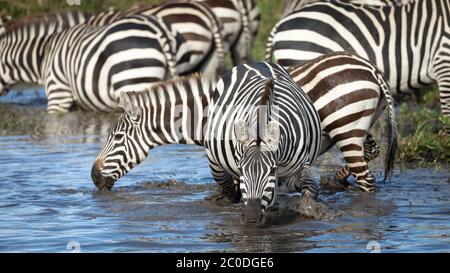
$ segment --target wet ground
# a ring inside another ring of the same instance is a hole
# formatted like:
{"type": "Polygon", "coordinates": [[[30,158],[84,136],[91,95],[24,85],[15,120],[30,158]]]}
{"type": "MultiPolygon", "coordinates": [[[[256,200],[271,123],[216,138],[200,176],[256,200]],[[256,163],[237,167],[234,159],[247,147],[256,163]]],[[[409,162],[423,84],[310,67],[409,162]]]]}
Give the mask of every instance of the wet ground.
{"type": "MultiPolygon", "coordinates": [[[[116,116],[77,112],[59,116],[50,116],[45,113],[45,99],[41,91],[28,91],[23,93],[13,92],[0,99],[0,163],[2,167],[0,182],[0,252],[7,252],[177,252],[220,251],[291,252],[450,252],[450,195],[449,166],[422,168],[405,168],[396,171],[390,183],[379,183],[377,193],[372,195],[346,192],[322,192],[320,200],[339,215],[333,219],[322,221],[311,220],[292,213],[272,219],[273,225],[263,228],[248,227],[240,223],[241,205],[225,205],[204,200],[217,190],[212,180],[202,148],[194,146],[170,145],[152,150],[150,157],[117,183],[113,192],[99,194],[90,178],[91,165],[116,116]]],[[[318,182],[321,175],[329,175],[340,162],[340,155],[335,152],[320,158],[321,167],[315,169],[315,177],[318,182]]],[[[282,206],[291,206],[298,202],[298,195],[282,192],[282,206]]],[[[375,165],[377,178],[381,179],[380,157],[375,165]]]]}

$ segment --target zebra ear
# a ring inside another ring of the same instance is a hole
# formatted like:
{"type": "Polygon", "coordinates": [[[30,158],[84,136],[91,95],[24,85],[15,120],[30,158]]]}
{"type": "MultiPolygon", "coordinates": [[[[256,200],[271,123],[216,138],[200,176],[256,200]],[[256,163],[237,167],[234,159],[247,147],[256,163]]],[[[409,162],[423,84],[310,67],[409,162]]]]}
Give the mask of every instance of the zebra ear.
{"type": "Polygon", "coordinates": [[[120,94],[119,105],[119,106],[125,110],[132,118],[137,118],[139,113],[138,108],[133,101],[130,96],[127,92],[123,92],[120,94]]]}
{"type": "Polygon", "coordinates": [[[247,123],[243,120],[236,120],[234,124],[234,130],[237,141],[243,144],[247,143],[249,140],[249,136],[248,127],[247,123]]]}
{"type": "Polygon", "coordinates": [[[276,151],[280,140],[280,127],[278,122],[274,121],[270,121],[268,125],[267,125],[265,141],[269,147],[272,151],[276,151]]]}

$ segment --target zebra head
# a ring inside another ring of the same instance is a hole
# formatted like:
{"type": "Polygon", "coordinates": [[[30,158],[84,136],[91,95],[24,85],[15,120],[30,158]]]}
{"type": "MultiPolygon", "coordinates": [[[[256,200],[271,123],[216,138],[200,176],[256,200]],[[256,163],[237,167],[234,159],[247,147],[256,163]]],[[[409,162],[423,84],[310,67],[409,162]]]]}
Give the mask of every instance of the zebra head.
{"type": "Polygon", "coordinates": [[[143,139],[142,122],[142,111],[137,104],[136,97],[125,92],[120,95],[119,106],[125,110],[120,117],[118,122],[108,137],[106,142],[96,159],[93,165],[91,173],[92,180],[99,190],[110,190],[116,181],[141,162],[149,154],[149,148],[143,139]]]}
{"type": "Polygon", "coordinates": [[[258,223],[263,220],[265,211],[275,203],[276,199],[278,180],[278,164],[277,149],[280,137],[280,132],[279,123],[275,121],[270,121],[267,125],[264,133],[262,137],[257,136],[255,140],[251,140],[249,136],[249,125],[243,120],[238,120],[235,124],[235,135],[242,148],[241,156],[238,161],[238,167],[241,173],[240,180],[240,188],[245,206],[244,213],[244,220],[249,223],[258,223]]]}

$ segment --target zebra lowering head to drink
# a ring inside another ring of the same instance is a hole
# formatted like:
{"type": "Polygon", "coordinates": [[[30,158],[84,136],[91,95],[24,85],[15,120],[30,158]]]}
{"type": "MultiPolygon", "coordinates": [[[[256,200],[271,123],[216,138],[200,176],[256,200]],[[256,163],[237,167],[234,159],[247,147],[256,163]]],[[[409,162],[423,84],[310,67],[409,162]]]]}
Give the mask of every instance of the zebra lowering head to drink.
{"type": "Polygon", "coordinates": [[[119,106],[124,110],[118,122],[108,137],[92,168],[91,174],[94,184],[101,190],[110,190],[116,181],[145,159],[152,148],[165,144],[179,143],[184,144],[203,145],[204,139],[204,129],[212,94],[215,88],[216,81],[196,74],[191,76],[160,83],[142,92],[122,92],[119,101],[119,106]]]}
{"type": "Polygon", "coordinates": [[[295,178],[288,181],[290,186],[303,194],[299,210],[306,215],[317,216],[319,205],[315,200],[318,192],[317,186],[309,175],[309,168],[319,154],[321,137],[319,117],[308,97],[280,66],[267,63],[258,63],[251,66],[245,65],[238,66],[224,76],[216,88],[216,81],[196,76],[179,79],[162,83],[143,92],[123,92],[118,103],[125,110],[93,164],[91,174],[94,184],[101,190],[110,190],[115,182],[148,156],[149,150],[160,145],[173,143],[192,144],[205,146],[211,171],[214,179],[222,189],[222,195],[234,202],[240,202],[242,189],[245,203],[250,205],[245,209],[246,220],[250,222],[262,221],[264,211],[274,204],[278,182],[291,177],[295,178]],[[261,112],[261,118],[267,118],[259,133],[260,139],[252,140],[255,119],[249,120],[252,106],[267,110],[261,112]],[[252,154],[267,163],[260,165],[250,157],[252,154]],[[251,171],[252,166],[268,168],[251,171]],[[265,184],[264,191],[257,190],[265,184]],[[224,109],[227,104],[231,105],[230,109],[224,109]],[[235,109],[232,105],[243,105],[235,109]],[[241,153],[245,153],[245,160],[241,153]]]}
{"type": "Polygon", "coordinates": [[[272,54],[280,65],[289,66],[301,63],[327,53],[339,51],[351,51],[372,62],[384,72],[395,95],[421,89],[437,83],[440,91],[441,110],[444,115],[450,116],[450,38],[450,0],[434,0],[393,1],[400,3],[391,5],[372,5],[362,4],[362,0],[357,5],[353,1],[331,0],[309,4],[291,13],[283,18],[274,26],[267,41],[266,54],[266,60],[272,60],[272,54]]]}
{"type": "Polygon", "coordinates": [[[280,65],[262,62],[249,65],[241,65],[234,67],[230,73],[224,74],[218,83],[210,109],[206,131],[205,148],[214,179],[222,188],[225,193],[238,196],[240,188],[245,206],[244,213],[244,220],[249,223],[259,223],[264,221],[265,212],[275,204],[278,184],[284,181],[290,183],[289,187],[302,193],[301,212],[308,216],[316,216],[318,205],[315,200],[319,190],[310,175],[310,166],[320,153],[321,129],[319,115],[308,97],[280,65]]]}

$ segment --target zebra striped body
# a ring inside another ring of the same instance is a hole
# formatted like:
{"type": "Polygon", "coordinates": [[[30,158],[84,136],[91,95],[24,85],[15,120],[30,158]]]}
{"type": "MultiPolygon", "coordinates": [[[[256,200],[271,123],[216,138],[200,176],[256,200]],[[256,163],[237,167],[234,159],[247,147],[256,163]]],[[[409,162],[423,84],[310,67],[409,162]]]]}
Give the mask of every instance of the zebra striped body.
{"type": "MultiPolygon", "coordinates": [[[[374,6],[390,6],[406,4],[416,1],[414,0],[349,0],[346,2],[350,2],[353,4],[367,5],[374,6]]],[[[283,16],[285,16],[292,12],[305,6],[309,4],[322,1],[322,2],[325,0],[290,0],[285,6],[285,10],[284,8],[283,16]]]]}
{"type": "Polygon", "coordinates": [[[45,49],[49,42],[51,36],[73,26],[83,23],[88,19],[89,15],[83,12],[71,10],[67,11],[56,12],[22,18],[21,20],[8,22],[4,26],[4,32],[0,34],[0,94],[7,92],[9,87],[19,82],[43,84],[42,77],[42,64],[45,53],[45,49]]]}
{"type": "MultiPolygon", "coordinates": [[[[96,26],[85,24],[79,24],[71,28],[48,36],[55,24],[39,24],[39,30],[44,33],[46,38],[44,42],[21,48],[15,45],[21,41],[14,38],[30,28],[26,25],[18,29],[0,41],[0,46],[8,48],[17,55],[30,55],[36,58],[37,63],[32,62],[31,74],[35,77],[20,80],[44,85],[48,101],[47,109],[50,113],[61,112],[66,112],[76,106],[86,110],[103,111],[116,111],[118,107],[117,101],[120,94],[123,90],[143,90],[149,84],[169,78],[168,71],[173,75],[175,71],[173,54],[177,50],[178,40],[170,32],[161,21],[154,17],[138,15],[126,17],[106,26],[96,26]]],[[[6,57],[5,66],[6,70],[22,61],[6,57]]],[[[2,71],[2,75],[9,75],[8,71],[2,71]]],[[[18,69],[20,74],[24,69],[18,69]]],[[[31,44],[34,39],[29,38],[31,44]]]]}
{"type": "Polygon", "coordinates": [[[386,106],[388,111],[388,149],[385,164],[385,179],[390,176],[393,169],[397,145],[398,136],[395,119],[394,103],[383,75],[376,67],[366,60],[353,54],[342,52],[337,52],[324,55],[300,65],[291,67],[289,72],[292,77],[309,96],[319,114],[323,133],[321,155],[334,145],[340,149],[346,162],[346,167],[337,172],[336,180],[346,186],[350,185],[345,181],[350,174],[354,175],[357,183],[362,191],[375,191],[375,178],[368,168],[367,163],[378,155],[378,148],[369,133],[370,128],[382,113],[386,106]]]}
{"type": "Polygon", "coordinates": [[[121,94],[120,105],[124,111],[117,124],[110,134],[100,153],[97,157],[92,169],[92,178],[98,189],[110,189],[117,180],[145,159],[151,149],[160,145],[176,143],[186,144],[203,145],[204,141],[204,131],[209,106],[211,102],[211,98],[217,81],[195,75],[158,84],[143,92],[125,92],[121,94]]]}
{"type": "MultiPolygon", "coordinates": [[[[275,202],[277,182],[275,177],[284,180],[294,176],[296,189],[306,195],[317,196],[317,189],[314,183],[308,176],[309,165],[314,162],[320,151],[321,131],[319,116],[310,100],[282,67],[269,63],[256,63],[249,65],[240,65],[233,68],[231,72],[223,75],[217,86],[210,109],[207,127],[205,134],[205,147],[214,179],[222,188],[224,192],[232,192],[239,180],[242,196],[245,204],[254,207],[251,211],[258,210],[263,212],[275,202]],[[279,138],[270,140],[272,144],[263,136],[269,132],[273,122],[277,123],[279,138]],[[245,145],[239,139],[236,127],[237,122],[242,122],[247,129],[245,145]],[[252,157],[250,171],[242,165],[250,155],[252,157]],[[269,150],[270,145],[274,145],[275,149],[269,150]],[[269,90],[266,82],[271,82],[269,90]],[[260,108],[262,102],[267,106],[260,108]],[[260,119],[260,115],[266,117],[260,119]]],[[[262,215],[258,213],[257,218],[262,215]]]]}
{"type": "Polygon", "coordinates": [[[159,17],[175,31],[179,33],[184,37],[187,55],[179,58],[187,63],[177,63],[180,68],[180,73],[193,72],[193,71],[209,73],[214,73],[223,69],[225,65],[225,57],[223,41],[223,28],[220,20],[209,7],[202,2],[174,2],[150,7],[146,7],[126,12],[130,14],[136,13],[147,15],[153,15],[159,17]]]}
{"type": "Polygon", "coordinates": [[[419,0],[400,5],[380,5],[376,6],[356,4],[345,1],[333,0],[310,4],[290,14],[278,22],[271,32],[267,44],[266,58],[271,59],[273,55],[282,66],[289,66],[304,62],[326,53],[346,50],[351,51],[372,62],[384,72],[394,90],[399,93],[415,90],[425,87],[437,82],[441,93],[441,106],[444,114],[450,115],[450,61],[448,57],[450,53],[450,0],[439,0],[433,1],[419,0]]]}
{"type": "Polygon", "coordinates": [[[177,74],[184,74],[196,71],[210,73],[215,73],[222,70],[225,65],[225,57],[223,41],[223,28],[220,20],[208,6],[202,2],[193,2],[181,1],[155,5],[146,5],[133,8],[125,12],[112,10],[100,13],[90,18],[89,24],[102,26],[113,22],[121,18],[137,14],[148,16],[155,16],[159,18],[173,31],[178,34],[183,38],[177,58],[177,74]]]}

